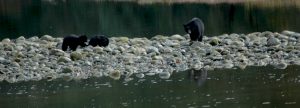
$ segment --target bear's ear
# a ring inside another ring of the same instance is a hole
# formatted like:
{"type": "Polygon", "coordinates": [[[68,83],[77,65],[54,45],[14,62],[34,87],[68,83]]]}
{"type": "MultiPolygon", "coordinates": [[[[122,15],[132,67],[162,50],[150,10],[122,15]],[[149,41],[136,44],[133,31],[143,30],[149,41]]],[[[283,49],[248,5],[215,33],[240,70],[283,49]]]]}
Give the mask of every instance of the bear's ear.
{"type": "Polygon", "coordinates": [[[79,38],[79,39],[86,40],[87,40],[87,36],[85,35],[81,35],[79,38]]]}
{"type": "Polygon", "coordinates": [[[185,32],[190,33],[191,31],[190,32],[190,27],[186,25],[184,25],[184,28],[185,32]]]}

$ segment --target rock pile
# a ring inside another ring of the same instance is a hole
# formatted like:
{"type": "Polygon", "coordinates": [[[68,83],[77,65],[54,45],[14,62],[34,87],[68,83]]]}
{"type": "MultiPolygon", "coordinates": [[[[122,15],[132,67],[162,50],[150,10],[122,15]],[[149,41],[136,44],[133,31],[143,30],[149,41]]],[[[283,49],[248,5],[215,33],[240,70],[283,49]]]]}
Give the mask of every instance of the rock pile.
{"type": "Polygon", "coordinates": [[[78,48],[78,50],[73,52],[65,52],[61,50],[59,46],[62,42],[62,38],[54,38],[48,35],[40,37],[33,37],[26,39],[22,36],[14,40],[4,39],[0,42],[0,81],[6,81],[12,83],[21,81],[38,80],[45,79],[52,80],[58,78],[62,78],[67,80],[78,79],[85,79],[91,77],[98,77],[107,76],[117,80],[124,77],[125,81],[129,81],[134,77],[142,78],[149,76],[156,75],[163,79],[167,79],[175,72],[184,71],[188,69],[199,69],[204,68],[208,70],[218,68],[239,68],[243,69],[249,66],[261,66],[272,65],[279,69],[284,69],[289,65],[300,65],[300,34],[290,31],[283,31],[282,33],[262,32],[258,32],[247,34],[227,34],[211,37],[204,37],[203,42],[190,42],[187,36],[174,35],[168,37],[159,35],[150,39],[144,38],[134,38],[130,39],[126,37],[114,37],[110,38],[110,45],[106,47],[90,47],[78,48]]]}

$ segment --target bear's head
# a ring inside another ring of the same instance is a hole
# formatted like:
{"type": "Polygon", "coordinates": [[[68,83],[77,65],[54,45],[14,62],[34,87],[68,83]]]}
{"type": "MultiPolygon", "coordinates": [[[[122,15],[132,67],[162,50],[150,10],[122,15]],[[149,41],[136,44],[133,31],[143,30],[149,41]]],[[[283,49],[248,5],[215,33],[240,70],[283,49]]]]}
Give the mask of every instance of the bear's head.
{"type": "Polygon", "coordinates": [[[187,24],[183,24],[185,32],[187,32],[189,35],[191,33],[190,26],[187,24]]]}
{"type": "Polygon", "coordinates": [[[86,41],[87,43],[87,36],[85,35],[81,35],[80,37],[79,35],[79,39],[80,43],[79,41],[80,44],[79,45],[83,47],[87,46],[86,41]]]}

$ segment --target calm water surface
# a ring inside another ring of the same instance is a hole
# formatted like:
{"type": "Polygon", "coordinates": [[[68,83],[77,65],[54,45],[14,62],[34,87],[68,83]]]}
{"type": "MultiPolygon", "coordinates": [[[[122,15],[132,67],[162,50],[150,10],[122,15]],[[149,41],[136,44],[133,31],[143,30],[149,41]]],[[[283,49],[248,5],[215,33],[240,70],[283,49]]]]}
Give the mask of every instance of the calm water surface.
{"type": "Polygon", "coordinates": [[[300,66],[290,66],[284,70],[277,70],[270,66],[266,67],[249,67],[244,70],[236,69],[225,69],[210,71],[208,71],[206,77],[202,77],[198,81],[188,78],[188,72],[181,72],[173,74],[171,78],[167,80],[162,80],[157,76],[146,76],[145,79],[140,79],[136,78],[128,83],[124,83],[123,80],[116,81],[109,78],[94,78],[78,81],[69,81],[71,82],[57,80],[53,81],[26,82],[11,84],[4,82],[0,82],[0,104],[1,108],[10,108],[8,107],[22,108],[26,107],[31,108],[56,108],[61,107],[68,108],[99,107],[106,108],[110,107],[117,108],[123,107],[134,108],[187,108],[215,107],[224,108],[281,108],[285,107],[290,108],[295,108],[300,107],[300,97],[299,93],[300,89],[300,66]]]}
{"type": "Polygon", "coordinates": [[[194,17],[199,17],[205,22],[205,33],[207,36],[218,35],[225,33],[246,33],[260,31],[267,31],[280,32],[283,30],[290,30],[300,32],[300,23],[299,19],[300,15],[300,8],[295,5],[269,6],[270,2],[265,2],[266,6],[258,6],[251,4],[244,3],[234,4],[220,3],[222,4],[205,4],[197,3],[175,4],[159,4],[143,5],[133,2],[93,2],[93,0],[63,0],[44,0],[0,0],[0,36],[2,39],[6,37],[15,38],[22,35],[26,37],[35,36],[40,36],[46,34],[52,35],[56,37],[61,37],[70,34],[89,34],[87,35],[103,34],[110,37],[115,36],[142,37],[151,37],[159,34],[164,35],[185,34],[182,24],[194,17]],[[52,2],[45,2],[47,1],[54,1],[52,2]]]}

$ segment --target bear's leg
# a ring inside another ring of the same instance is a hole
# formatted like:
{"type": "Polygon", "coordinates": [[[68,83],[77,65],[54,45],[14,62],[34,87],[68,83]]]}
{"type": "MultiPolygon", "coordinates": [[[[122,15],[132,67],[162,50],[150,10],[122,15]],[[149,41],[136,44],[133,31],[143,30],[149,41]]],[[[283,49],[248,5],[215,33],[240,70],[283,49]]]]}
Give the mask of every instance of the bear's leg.
{"type": "Polygon", "coordinates": [[[203,38],[204,37],[200,34],[199,33],[198,40],[198,41],[202,42],[203,38]]]}
{"type": "Polygon", "coordinates": [[[71,47],[70,45],[70,49],[73,51],[76,51],[77,47],[77,45],[73,45],[71,47]]]}
{"type": "Polygon", "coordinates": [[[65,51],[67,50],[68,46],[68,44],[67,46],[65,42],[63,42],[62,45],[62,50],[65,51]]]}

